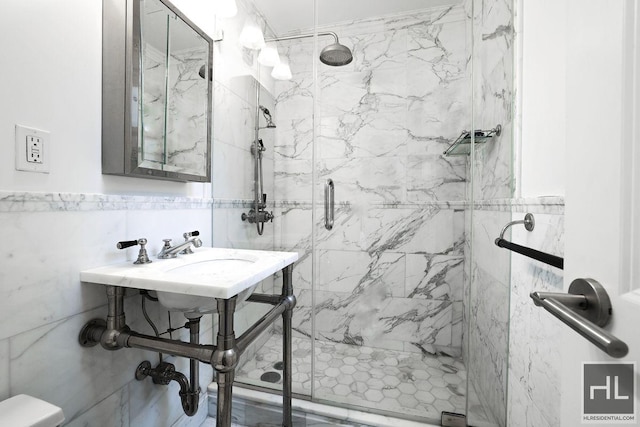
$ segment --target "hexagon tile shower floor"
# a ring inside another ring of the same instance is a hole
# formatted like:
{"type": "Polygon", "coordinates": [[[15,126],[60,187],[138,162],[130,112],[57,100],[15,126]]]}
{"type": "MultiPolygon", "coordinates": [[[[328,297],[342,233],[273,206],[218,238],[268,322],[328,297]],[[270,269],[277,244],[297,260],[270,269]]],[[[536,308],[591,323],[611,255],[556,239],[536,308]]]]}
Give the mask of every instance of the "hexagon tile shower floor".
{"type": "MultiPolygon", "coordinates": [[[[336,343],[325,341],[315,341],[318,354],[316,361],[316,397],[334,400],[338,398],[346,404],[387,411],[401,412],[413,416],[439,418],[441,411],[465,413],[465,386],[466,372],[463,364],[458,359],[443,355],[437,356],[336,343]]],[[[251,359],[245,361],[237,372],[236,379],[240,382],[270,387],[281,383],[281,336],[273,334],[251,359]]],[[[292,342],[293,354],[293,393],[309,394],[311,385],[311,341],[306,339],[294,337],[292,342]]]]}

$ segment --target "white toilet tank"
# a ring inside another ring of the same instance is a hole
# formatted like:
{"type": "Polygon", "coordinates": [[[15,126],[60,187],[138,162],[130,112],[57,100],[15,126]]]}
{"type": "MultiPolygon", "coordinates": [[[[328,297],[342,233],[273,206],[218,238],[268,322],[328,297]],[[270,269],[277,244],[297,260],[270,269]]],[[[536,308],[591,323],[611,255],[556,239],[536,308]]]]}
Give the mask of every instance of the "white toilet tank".
{"type": "Polygon", "coordinates": [[[27,395],[21,394],[0,402],[0,426],[23,427],[56,427],[61,425],[65,420],[62,409],[42,400],[27,395]]]}

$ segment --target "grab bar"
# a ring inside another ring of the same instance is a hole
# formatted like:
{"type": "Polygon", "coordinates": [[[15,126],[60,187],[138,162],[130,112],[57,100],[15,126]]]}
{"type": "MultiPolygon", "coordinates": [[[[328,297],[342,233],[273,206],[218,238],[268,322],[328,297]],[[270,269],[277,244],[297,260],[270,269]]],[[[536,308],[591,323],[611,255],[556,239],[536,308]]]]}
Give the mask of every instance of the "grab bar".
{"type": "Polygon", "coordinates": [[[334,188],[334,183],[331,179],[327,179],[325,183],[324,191],[325,203],[325,216],[325,228],[328,230],[332,230],[334,223],[334,214],[335,203],[334,188]]]}
{"type": "Polygon", "coordinates": [[[523,246],[511,242],[504,239],[504,235],[508,228],[517,224],[524,224],[526,231],[532,231],[535,226],[535,220],[533,214],[527,213],[523,220],[512,221],[505,225],[501,231],[500,236],[495,240],[495,244],[500,247],[519,253],[528,257],[542,262],[560,269],[563,269],[564,263],[564,259],[560,257],[523,246]]]}
{"type": "Polygon", "coordinates": [[[543,292],[532,292],[530,295],[536,306],[541,306],[610,356],[616,358],[622,358],[628,354],[628,347],[626,343],[601,328],[610,321],[612,311],[611,302],[605,289],[600,283],[593,279],[582,279],[578,278],[571,283],[567,294],[543,292]]]}

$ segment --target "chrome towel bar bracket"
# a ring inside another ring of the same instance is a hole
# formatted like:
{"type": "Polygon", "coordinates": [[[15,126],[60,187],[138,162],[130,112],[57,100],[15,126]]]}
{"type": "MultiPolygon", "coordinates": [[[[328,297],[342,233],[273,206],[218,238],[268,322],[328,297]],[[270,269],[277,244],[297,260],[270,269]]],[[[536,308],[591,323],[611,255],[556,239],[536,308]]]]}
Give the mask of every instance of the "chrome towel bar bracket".
{"type": "Polygon", "coordinates": [[[627,344],[603,329],[609,321],[612,315],[612,306],[605,288],[596,280],[588,278],[584,279],[578,278],[571,283],[567,294],[562,293],[534,292],[530,294],[536,306],[541,306],[610,356],[616,358],[620,358],[626,356],[628,352],[627,344]]]}
{"type": "Polygon", "coordinates": [[[495,241],[504,239],[504,235],[508,228],[514,225],[520,224],[524,224],[526,230],[532,232],[535,227],[535,219],[532,213],[527,213],[523,220],[518,220],[512,221],[505,225],[502,229],[499,238],[495,241]]]}
{"type": "Polygon", "coordinates": [[[524,224],[526,231],[532,231],[535,227],[535,220],[533,214],[527,213],[523,220],[512,221],[503,227],[499,237],[495,239],[495,245],[521,254],[557,268],[563,269],[564,263],[564,259],[560,257],[513,243],[504,239],[504,235],[508,228],[517,224],[524,224]]]}

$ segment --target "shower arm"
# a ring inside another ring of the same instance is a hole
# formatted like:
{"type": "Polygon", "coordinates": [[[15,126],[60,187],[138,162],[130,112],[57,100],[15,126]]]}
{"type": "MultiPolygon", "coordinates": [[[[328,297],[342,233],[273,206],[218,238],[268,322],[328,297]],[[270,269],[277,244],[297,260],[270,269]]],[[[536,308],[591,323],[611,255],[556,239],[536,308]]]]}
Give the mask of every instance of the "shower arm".
{"type": "MultiPolygon", "coordinates": [[[[286,36],[269,39],[265,40],[265,42],[283,41],[304,38],[311,38],[317,34],[311,33],[309,34],[304,34],[292,36],[286,36]]],[[[323,36],[330,36],[334,37],[335,44],[339,42],[336,32],[327,32],[317,33],[318,37],[323,36]]]]}

